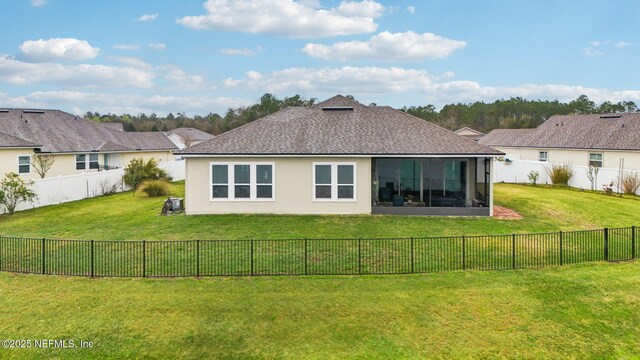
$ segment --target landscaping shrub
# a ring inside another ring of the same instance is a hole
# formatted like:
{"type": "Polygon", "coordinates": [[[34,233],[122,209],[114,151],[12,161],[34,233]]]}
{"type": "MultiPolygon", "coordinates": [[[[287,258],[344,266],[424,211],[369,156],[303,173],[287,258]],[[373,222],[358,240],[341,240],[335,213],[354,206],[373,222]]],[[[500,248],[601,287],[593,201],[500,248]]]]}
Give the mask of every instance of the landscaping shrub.
{"type": "Polygon", "coordinates": [[[534,170],[534,171],[529,172],[528,176],[529,180],[534,186],[536,185],[539,178],[539,172],[534,170]]]}
{"type": "Polygon", "coordinates": [[[573,170],[570,164],[554,164],[549,168],[545,168],[548,174],[553,185],[562,185],[567,186],[569,181],[573,175],[573,170]]]}
{"type": "Polygon", "coordinates": [[[4,205],[4,206],[9,214],[13,214],[18,205],[23,202],[32,202],[38,196],[31,188],[33,181],[26,181],[18,174],[14,172],[8,172],[0,182],[0,205],[4,205]]]}
{"type": "Polygon", "coordinates": [[[158,163],[155,159],[151,159],[146,162],[146,164],[142,158],[133,158],[124,172],[124,176],[123,178],[125,183],[133,188],[134,192],[140,184],[148,180],[163,180],[170,181],[171,178],[166,171],[157,167],[158,163]]]}
{"type": "Polygon", "coordinates": [[[625,175],[622,180],[621,187],[622,191],[626,194],[631,195],[635,195],[640,187],[640,177],[637,172],[633,172],[633,173],[625,175]]]}
{"type": "Polygon", "coordinates": [[[150,197],[166,196],[170,194],[170,186],[168,181],[164,180],[148,180],[139,185],[139,189],[150,197]]]}

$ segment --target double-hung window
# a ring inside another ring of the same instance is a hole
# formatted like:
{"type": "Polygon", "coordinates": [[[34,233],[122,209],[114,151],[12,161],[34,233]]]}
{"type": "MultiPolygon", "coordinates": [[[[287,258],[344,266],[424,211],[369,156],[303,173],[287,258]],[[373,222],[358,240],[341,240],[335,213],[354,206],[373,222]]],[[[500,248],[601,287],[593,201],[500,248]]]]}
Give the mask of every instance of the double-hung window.
{"type": "Polygon", "coordinates": [[[18,156],[18,173],[21,174],[28,174],[32,171],[30,171],[31,163],[31,157],[28,155],[20,155],[22,156],[18,156]]]}
{"type": "Polygon", "coordinates": [[[77,154],[76,157],[76,170],[86,170],[86,154],[77,154]]]}
{"type": "Polygon", "coordinates": [[[99,169],[99,155],[94,153],[90,154],[89,155],[89,169],[99,169]]]}
{"type": "Polygon", "coordinates": [[[250,200],[254,201],[267,200],[274,200],[274,163],[211,163],[211,200],[250,200]]]}
{"type": "Polygon", "coordinates": [[[590,153],[589,156],[589,165],[600,168],[603,167],[603,154],[601,153],[590,153]]]}
{"type": "Polygon", "coordinates": [[[548,160],[548,152],[546,151],[539,151],[539,161],[543,162],[547,162],[548,160]]]}
{"type": "Polygon", "coordinates": [[[356,167],[355,163],[313,163],[313,177],[314,181],[313,188],[313,199],[317,201],[352,201],[356,199],[355,172],[356,167]]]}

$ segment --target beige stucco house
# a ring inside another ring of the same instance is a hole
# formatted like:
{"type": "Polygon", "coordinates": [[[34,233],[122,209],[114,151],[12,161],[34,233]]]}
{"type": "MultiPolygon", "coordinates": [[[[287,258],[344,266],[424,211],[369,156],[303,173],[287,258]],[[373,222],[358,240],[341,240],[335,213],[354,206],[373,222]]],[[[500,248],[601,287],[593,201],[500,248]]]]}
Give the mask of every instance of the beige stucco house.
{"type": "Polygon", "coordinates": [[[55,160],[45,177],[52,177],[77,174],[124,167],[134,158],[155,159],[162,162],[173,160],[172,152],[178,148],[162,133],[125,132],[111,124],[107,125],[92,122],[65,112],[53,110],[0,109],[0,177],[9,172],[15,172],[28,179],[40,178],[34,167],[35,154],[52,154],[55,160]]]}
{"type": "Polygon", "coordinates": [[[377,214],[434,215],[465,215],[492,216],[492,160],[502,153],[418,118],[386,106],[366,106],[342,96],[337,96],[311,107],[290,107],[179,152],[186,159],[186,213],[191,214],[259,213],[300,214],[377,214]]]}
{"type": "Polygon", "coordinates": [[[607,168],[617,168],[622,164],[625,169],[640,169],[640,114],[636,113],[618,114],[571,115],[553,116],[535,129],[495,129],[479,140],[480,144],[490,146],[505,153],[508,160],[524,160],[543,161],[584,166],[590,165],[607,168]]]}

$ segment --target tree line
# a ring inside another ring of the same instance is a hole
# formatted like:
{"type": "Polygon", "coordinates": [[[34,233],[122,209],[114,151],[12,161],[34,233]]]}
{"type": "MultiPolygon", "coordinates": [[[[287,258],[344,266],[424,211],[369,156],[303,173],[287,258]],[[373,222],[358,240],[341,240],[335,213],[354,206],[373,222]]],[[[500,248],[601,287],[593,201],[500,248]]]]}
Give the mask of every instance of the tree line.
{"type": "MultiPolygon", "coordinates": [[[[625,113],[638,112],[638,107],[633,101],[625,101],[614,103],[606,101],[598,105],[584,94],[567,103],[556,100],[527,100],[519,97],[497,100],[491,103],[480,102],[448,104],[438,111],[434,105],[402,107],[400,110],[451,130],[468,127],[485,133],[497,128],[535,128],[553,115],[615,113],[625,113]]],[[[314,98],[307,99],[299,95],[279,99],[275,96],[267,93],[262,96],[256,104],[228,110],[224,115],[210,113],[204,116],[197,115],[190,117],[184,113],[170,114],[162,118],[155,114],[147,115],[143,113],[136,115],[125,114],[119,115],[87,112],[85,118],[98,122],[119,122],[123,124],[125,131],[167,131],[181,127],[192,127],[215,135],[243,125],[278,111],[289,106],[311,106],[318,100],[314,98]]]]}

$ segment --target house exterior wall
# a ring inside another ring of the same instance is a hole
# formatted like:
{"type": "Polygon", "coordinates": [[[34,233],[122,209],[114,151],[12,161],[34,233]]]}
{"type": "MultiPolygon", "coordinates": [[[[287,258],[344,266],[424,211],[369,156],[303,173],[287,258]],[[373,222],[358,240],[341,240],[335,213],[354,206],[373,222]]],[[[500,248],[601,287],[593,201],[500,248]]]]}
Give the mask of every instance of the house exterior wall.
{"type": "MultiPolygon", "coordinates": [[[[60,176],[75,175],[82,173],[97,172],[97,169],[76,170],[76,154],[55,154],[55,161],[46,175],[47,178],[60,176]]],[[[23,155],[28,155],[33,156],[33,149],[0,149],[0,177],[4,176],[7,172],[18,172],[18,156],[23,155]]],[[[113,153],[120,157],[120,163],[122,167],[126,167],[130,160],[137,157],[141,157],[146,160],[153,158],[161,162],[172,161],[172,156],[170,151],[158,151],[156,152],[113,153]]],[[[20,174],[24,179],[36,179],[40,178],[32,165],[30,174],[20,174]]],[[[99,164],[102,168],[104,164],[104,158],[103,153],[99,153],[99,164]]]]}
{"type": "Polygon", "coordinates": [[[260,213],[287,214],[367,214],[371,213],[371,158],[283,157],[238,157],[234,158],[222,157],[187,157],[186,162],[186,185],[185,204],[187,214],[260,213]],[[266,201],[211,200],[211,171],[210,162],[265,162],[274,163],[274,200],[266,201]],[[355,177],[356,186],[355,201],[313,201],[313,162],[347,162],[356,164],[355,177]]]}
{"type": "Polygon", "coordinates": [[[506,157],[513,160],[524,160],[539,161],[539,151],[548,151],[548,162],[555,163],[571,164],[581,166],[589,166],[589,153],[603,153],[603,167],[608,168],[618,168],[620,159],[624,159],[624,169],[640,169],[640,151],[624,151],[602,150],[580,149],[561,149],[506,147],[493,147],[507,154],[506,157]]]}

